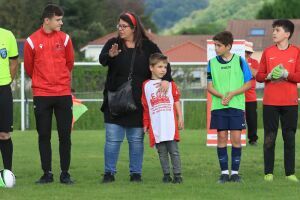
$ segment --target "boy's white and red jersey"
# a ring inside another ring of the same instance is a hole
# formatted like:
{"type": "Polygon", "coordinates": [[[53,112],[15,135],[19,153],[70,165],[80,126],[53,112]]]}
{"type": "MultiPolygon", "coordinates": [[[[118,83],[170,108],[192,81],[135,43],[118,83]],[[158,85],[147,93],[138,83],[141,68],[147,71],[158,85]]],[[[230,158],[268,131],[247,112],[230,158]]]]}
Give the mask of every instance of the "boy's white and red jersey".
{"type": "Polygon", "coordinates": [[[166,94],[159,91],[161,80],[159,79],[157,80],[147,80],[143,83],[142,102],[144,110],[143,113],[143,125],[149,129],[149,133],[150,145],[151,147],[160,142],[167,141],[175,140],[179,141],[179,137],[178,124],[176,115],[176,111],[174,102],[178,102],[180,98],[180,94],[175,83],[172,81],[168,90],[166,94]]]}

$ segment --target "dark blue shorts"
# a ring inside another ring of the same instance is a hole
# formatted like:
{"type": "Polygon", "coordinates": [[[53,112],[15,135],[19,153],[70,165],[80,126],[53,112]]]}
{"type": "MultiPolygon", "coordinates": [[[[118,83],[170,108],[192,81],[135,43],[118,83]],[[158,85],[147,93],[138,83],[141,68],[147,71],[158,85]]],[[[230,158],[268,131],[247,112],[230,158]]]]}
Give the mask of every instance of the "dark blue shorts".
{"type": "Polygon", "coordinates": [[[225,109],[215,110],[211,111],[211,118],[210,129],[227,130],[241,130],[246,128],[245,118],[245,114],[243,110],[232,108],[227,108],[229,109],[225,109]]]}

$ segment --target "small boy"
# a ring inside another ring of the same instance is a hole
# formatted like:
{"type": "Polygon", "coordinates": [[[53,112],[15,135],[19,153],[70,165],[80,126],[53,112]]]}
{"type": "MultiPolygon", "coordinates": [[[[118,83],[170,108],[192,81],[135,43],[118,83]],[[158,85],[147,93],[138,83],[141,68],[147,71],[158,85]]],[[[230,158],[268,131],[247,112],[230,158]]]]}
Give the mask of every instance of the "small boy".
{"type": "Polygon", "coordinates": [[[282,133],[284,144],[284,161],[285,173],[287,180],[294,182],[299,182],[298,178],[295,175],[295,134],[297,129],[298,111],[298,98],[297,83],[300,82],[300,54],[299,49],[295,46],[290,44],[288,40],[292,37],[294,30],[294,25],[291,21],[285,19],[275,20],[272,25],[273,29],[272,39],[275,44],[265,49],[262,56],[259,69],[256,78],[257,81],[265,83],[263,102],[264,143],[264,181],[273,181],[273,175],[275,152],[275,145],[279,122],[280,121],[282,129],[282,133]]]}
{"type": "Polygon", "coordinates": [[[241,182],[241,178],[238,174],[241,156],[241,135],[242,129],[245,129],[245,121],[244,117],[245,103],[245,97],[244,92],[249,89],[250,89],[251,85],[250,81],[252,77],[250,70],[246,61],[241,57],[235,54],[231,54],[230,52],[233,42],[233,37],[231,32],[226,31],[216,34],[213,39],[217,56],[210,60],[209,61],[207,71],[207,76],[208,84],[207,86],[208,92],[212,94],[211,120],[210,129],[217,129],[218,134],[217,137],[217,150],[221,171],[221,175],[217,183],[225,183],[229,181],[236,182],[241,182]],[[227,147],[228,134],[230,130],[230,138],[232,145],[232,153],[231,177],[229,177],[227,147]]]}
{"type": "Polygon", "coordinates": [[[152,74],[150,80],[146,80],[143,84],[142,101],[144,110],[143,117],[144,131],[149,133],[150,147],[156,146],[158,152],[161,165],[164,175],[162,181],[165,183],[169,183],[173,181],[170,175],[169,156],[170,156],[173,167],[173,175],[174,173],[173,183],[182,183],[181,170],[181,162],[177,143],[179,140],[179,133],[178,129],[182,129],[184,125],[179,98],[180,98],[180,94],[175,83],[172,81],[167,92],[165,93],[159,90],[162,77],[167,73],[168,58],[160,53],[154,53],[149,57],[150,69],[152,74]]]}

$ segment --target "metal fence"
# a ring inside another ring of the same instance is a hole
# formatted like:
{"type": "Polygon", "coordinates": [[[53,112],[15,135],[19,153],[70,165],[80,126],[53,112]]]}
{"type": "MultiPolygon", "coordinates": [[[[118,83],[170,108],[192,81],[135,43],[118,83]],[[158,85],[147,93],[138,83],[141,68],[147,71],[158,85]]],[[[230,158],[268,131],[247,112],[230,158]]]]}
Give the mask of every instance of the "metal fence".
{"type": "MultiPolygon", "coordinates": [[[[206,76],[204,79],[204,76],[206,69],[207,62],[171,62],[172,69],[172,73],[173,77],[184,77],[180,79],[180,83],[185,84],[192,78],[195,80],[192,85],[190,82],[188,87],[193,88],[203,89],[206,84],[206,76]],[[187,67],[191,67],[192,65],[192,70],[186,71],[187,67]],[[189,76],[186,75],[189,74],[189,76]]],[[[29,79],[26,77],[24,68],[24,64],[22,61],[21,65],[20,82],[20,94],[20,98],[15,98],[13,102],[18,103],[22,106],[20,106],[21,130],[23,131],[28,128],[29,114],[30,110],[29,109],[29,104],[33,102],[32,97],[27,98],[25,94],[25,81],[29,79]]],[[[181,100],[182,111],[184,117],[185,107],[185,102],[206,102],[206,98],[184,98],[184,96],[181,100]]],[[[99,66],[99,63],[95,62],[75,62],[74,66],[81,66],[86,67],[95,66],[99,66]]],[[[84,102],[100,102],[104,100],[101,98],[78,98],[84,102]]]]}

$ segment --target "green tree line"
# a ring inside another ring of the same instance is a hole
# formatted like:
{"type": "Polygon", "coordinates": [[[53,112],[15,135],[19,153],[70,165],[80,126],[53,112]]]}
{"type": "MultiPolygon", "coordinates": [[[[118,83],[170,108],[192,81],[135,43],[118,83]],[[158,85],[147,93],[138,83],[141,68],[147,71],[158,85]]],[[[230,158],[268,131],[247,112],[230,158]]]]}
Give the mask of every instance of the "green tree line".
{"type": "Polygon", "coordinates": [[[0,0],[0,26],[10,30],[15,34],[17,38],[26,38],[41,26],[42,22],[41,15],[44,7],[50,3],[55,3],[59,5],[64,9],[63,30],[71,35],[74,45],[76,53],[76,60],[82,58],[79,54],[79,49],[88,42],[116,30],[116,25],[119,14],[124,11],[132,11],[140,16],[145,27],[155,30],[155,27],[150,18],[150,16],[145,15],[143,0],[121,0],[123,1],[115,0],[51,0],[53,1],[45,0],[0,0]]]}
{"type": "Polygon", "coordinates": [[[145,0],[146,10],[147,13],[151,13],[151,17],[156,24],[158,28],[163,29],[169,28],[171,27],[178,21],[182,18],[190,15],[190,13],[196,10],[202,9],[208,6],[208,0],[182,0],[178,1],[162,0],[145,0]]]}
{"type": "Polygon", "coordinates": [[[214,34],[225,29],[229,20],[232,19],[255,19],[258,11],[262,8],[265,2],[270,2],[274,0],[225,0],[210,0],[208,6],[204,9],[200,9],[193,12],[188,16],[180,20],[172,27],[164,31],[164,34],[214,34]]]}
{"type": "Polygon", "coordinates": [[[295,19],[300,18],[300,14],[299,10],[300,6],[300,1],[298,0],[274,0],[274,2],[267,2],[263,5],[262,9],[258,12],[257,17],[259,19],[277,19],[284,18],[295,19]]]}

